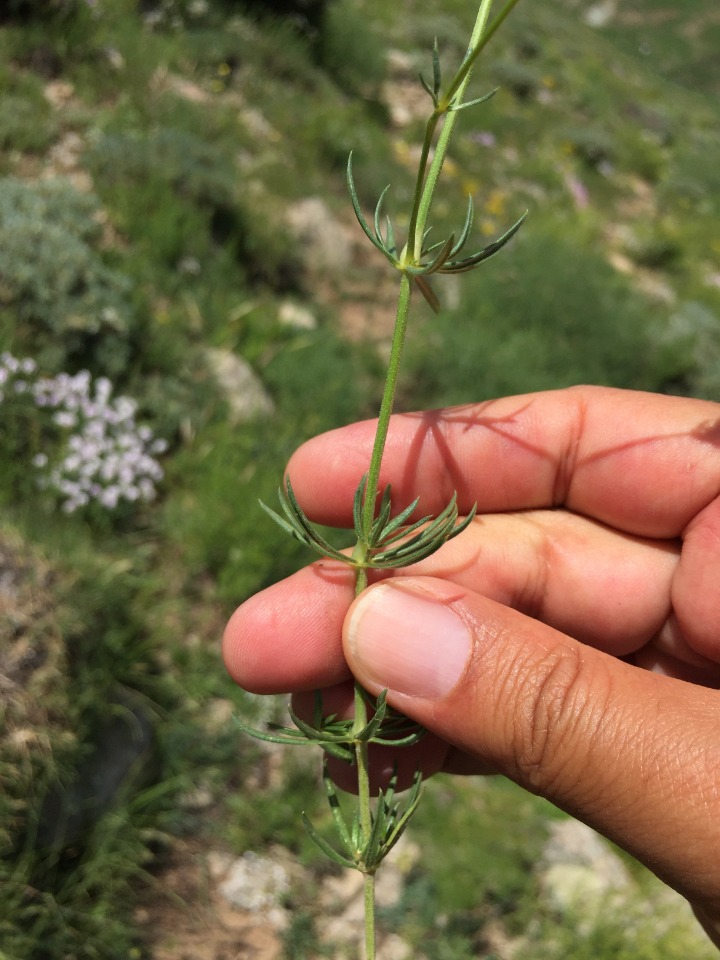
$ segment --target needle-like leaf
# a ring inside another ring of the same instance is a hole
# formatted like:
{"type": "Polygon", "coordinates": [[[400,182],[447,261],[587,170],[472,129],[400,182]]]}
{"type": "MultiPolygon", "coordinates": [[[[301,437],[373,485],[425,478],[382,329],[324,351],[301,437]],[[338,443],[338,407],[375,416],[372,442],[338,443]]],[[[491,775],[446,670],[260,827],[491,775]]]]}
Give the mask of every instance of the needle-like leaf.
{"type": "Polygon", "coordinates": [[[291,745],[309,744],[308,739],[297,731],[287,730],[287,733],[282,735],[260,730],[247,723],[236,715],[234,719],[241,731],[257,739],[272,743],[291,745]]]}
{"type": "Polygon", "coordinates": [[[474,213],[474,208],[472,196],[468,195],[468,207],[465,222],[461,233],[456,244],[451,253],[452,257],[456,256],[463,248],[469,237],[473,221],[474,213]]]}
{"type": "MultiPolygon", "coordinates": [[[[415,510],[419,502],[419,496],[398,515],[383,526],[381,533],[376,543],[381,544],[387,543],[390,536],[403,526],[415,510]]],[[[425,523],[430,517],[426,517],[417,523],[425,523]]]]}
{"type": "Polygon", "coordinates": [[[317,729],[297,716],[292,710],[289,711],[291,718],[297,727],[308,739],[312,739],[324,744],[343,743],[347,743],[347,736],[340,733],[331,733],[322,729],[317,729]]]}
{"type": "Polygon", "coordinates": [[[527,212],[496,240],[471,257],[458,261],[451,261],[446,264],[440,272],[447,274],[452,274],[466,272],[472,269],[480,263],[488,259],[495,254],[517,233],[527,216],[527,212]]]}
{"type": "Polygon", "coordinates": [[[322,776],[324,786],[333,818],[336,826],[337,831],[347,850],[350,854],[354,851],[349,829],[345,820],[337,792],[328,771],[327,761],[324,759],[322,776]]]}
{"type": "Polygon", "coordinates": [[[408,822],[415,812],[420,801],[422,780],[419,770],[414,779],[414,783],[406,803],[404,811],[397,820],[392,831],[386,839],[383,852],[383,857],[386,856],[395,845],[402,835],[408,822]]]}
{"type": "Polygon", "coordinates": [[[398,252],[394,231],[390,217],[386,216],[386,245],[387,251],[391,254],[393,258],[397,258],[398,252]]]}
{"type": "Polygon", "coordinates": [[[353,208],[357,219],[361,227],[370,241],[384,254],[386,254],[383,244],[378,240],[371,230],[362,212],[356,190],[352,170],[352,152],[348,156],[347,173],[347,182],[353,208]]]}
{"type": "Polygon", "coordinates": [[[375,208],[374,221],[375,236],[381,248],[387,253],[387,248],[383,239],[380,228],[380,223],[382,207],[385,197],[390,189],[390,185],[387,185],[381,193],[375,208]]]}
{"type": "Polygon", "coordinates": [[[434,102],[436,106],[441,89],[441,67],[437,37],[434,39],[433,52],[433,82],[434,102]]]}
{"type": "Polygon", "coordinates": [[[458,104],[451,104],[449,108],[448,107],[449,112],[458,112],[481,104],[489,100],[498,92],[499,88],[494,88],[493,90],[479,98],[458,104]]]}
{"type": "Polygon", "coordinates": [[[416,276],[414,279],[417,287],[430,307],[435,313],[439,313],[441,306],[440,302],[431,285],[423,276],[416,276]]]}
{"type": "Polygon", "coordinates": [[[303,823],[308,834],[313,841],[326,856],[333,861],[346,868],[355,869],[357,866],[357,862],[341,854],[332,847],[317,831],[305,813],[301,814],[303,823]]]}
{"type": "Polygon", "coordinates": [[[418,76],[421,84],[431,98],[434,106],[437,106],[437,101],[435,93],[428,83],[421,72],[418,76]]]}

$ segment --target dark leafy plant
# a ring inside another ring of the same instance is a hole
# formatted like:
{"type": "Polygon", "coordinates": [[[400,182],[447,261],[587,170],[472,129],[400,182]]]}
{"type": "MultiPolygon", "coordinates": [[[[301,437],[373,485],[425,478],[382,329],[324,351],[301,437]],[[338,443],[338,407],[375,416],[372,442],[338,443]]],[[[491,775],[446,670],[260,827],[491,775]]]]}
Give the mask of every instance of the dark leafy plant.
{"type": "Polygon", "coordinates": [[[107,134],[88,151],[87,158],[100,192],[123,228],[136,242],[145,245],[151,257],[174,269],[187,256],[207,258],[221,250],[224,257],[233,257],[251,278],[292,285],[298,269],[289,237],[269,230],[267,215],[238,178],[234,160],[221,148],[181,129],[163,128],[144,135],[107,134]]]}
{"type": "Polygon", "coordinates": [[[317,46],[320,65],[329,73],[341,87],[349,92],[369,96],[376,94],[385,76],[385,54],[380,38],[373,33],[361,11],[348,0],[337,0],[325,13],[317,46]]]}
{"type": "Polygon", "coordinates": [[[63,18],[70,16],[82,7],[87,5],[85,0],[6,0],[0,13],[0,23],[4,20],[21,19],[26,20],[30,18],[46,21],[50,19],[63,18]]]}

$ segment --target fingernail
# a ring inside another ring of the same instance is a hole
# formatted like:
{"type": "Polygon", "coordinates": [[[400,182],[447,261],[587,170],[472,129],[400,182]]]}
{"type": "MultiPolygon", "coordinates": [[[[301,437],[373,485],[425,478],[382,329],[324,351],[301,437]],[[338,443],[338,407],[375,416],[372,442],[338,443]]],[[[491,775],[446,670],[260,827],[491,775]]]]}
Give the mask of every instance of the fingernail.
{"type": "Polygon", "coordinates": [[[471,653],[471,636],[465,623],[442,598],[435,598],[426,591],[417,591],[406,585],[381,584],[361,595],[353,609],[346,628],[350,654],[355,660],[353,667],[364,682],[370,681],[396,692],[427,699],[441,699],[451,692],[462,676],[471,653]]]}

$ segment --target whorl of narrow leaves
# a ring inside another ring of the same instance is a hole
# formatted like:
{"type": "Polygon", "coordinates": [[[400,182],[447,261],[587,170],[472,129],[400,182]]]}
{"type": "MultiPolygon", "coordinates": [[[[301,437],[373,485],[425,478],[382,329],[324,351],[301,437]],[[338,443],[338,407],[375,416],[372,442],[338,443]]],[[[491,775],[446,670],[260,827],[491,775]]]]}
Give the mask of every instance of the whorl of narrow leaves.
{"type": "Polygon", "coordinates": [[[310,837],[327,857],[342,866],[360,870],[366,874],[373,874],[400,838],[419,802],[421,789],[421,776],[416,774],[412,787],[403,804],[395,800],[397,785],[397,773],[393,775],[386,791],[380,791],[372,818],[370,835],[365,837],[358,814],[354,816],[351,824],[346,821],[339,799],[325,764],[323,770],[323,780],[337,833],[341,843],[341,851],[335,848],[319,834],[306,815],[302,815],[303,822],[310,837]]]}
{"type": "Polygon", "coordinates": [[[355,732],[353,719],[338,719],[336,714],[324,716],[321,692],[316,691],[312,724],[304,721],[290,708],[289,712],[295,728],[270,723],[267,730],[256,730],[238,717],[236,722],[244,732],[264,741],[288,745],[302,745],[310,742],[320,745],[327,754],[352,764],[355,760],[354,746],[359,742],[363,742],[395,747],[408,746],[418,742],[424,736],[425,730],[389,706],[386,701],[387,692],[383,691],[377,699],[365,694],[372,717],[361,730],[355,732]]]}
{"type": "Polygon", "coordinates": [[[263,509],[285,530],[305,545],[323,556],[340,561],[356,568],[386,569],[406,566],[420,561],[435,552],[446,542],[459,534],[473,521],[475,507],[459,524],[457,503],[455,493],[443,511],[434,518],[429,515],[408,523],[419,502],[415,500],[396,516],[392,518],[391,487],[387,486],[382,496],[378,512],[368,536],[365,532],[362,517],[362,506],[366,490],[366,477],[363,477],[356,491],[353,508],[354,527],[358,545],[352,554],[344,553],[328,542],[309,521],[296,499],[290,480],[286,477],[285,488],[279,488],[278,494],[282,515],[261,502],[263,509]]]}
{"type": "MultiPolygon", "coordinates": [[[[400,271],[413,278],[425,298],[436,312],[440,306],[425,278],[433,274],[456,274],[469,271],[501,250],[517,232],[527,216],[526,212],[502,235],[472,255],[458,259],[469,238],[474,216],[472,197],[468,197],[468,206],[465,221],[458,240],[453,233],[444,241],[437,242],[429,246],[425,243],[430,231],[425,231],[420,259],[416,261],[408,260],[406,251],[398,251],[393,227],[389,217],[385,217],[385,232],[381,229],[382,207],[390,186],[384,188],[376,206],[372,230],[360,207],[352,171],[352,152],[348,158],[347,173],[348,186],[353,207],[358,222],[371,243],[400,271]]],[[[483,102],[493,95],[494,91],[473,103],[483,102]]]]}

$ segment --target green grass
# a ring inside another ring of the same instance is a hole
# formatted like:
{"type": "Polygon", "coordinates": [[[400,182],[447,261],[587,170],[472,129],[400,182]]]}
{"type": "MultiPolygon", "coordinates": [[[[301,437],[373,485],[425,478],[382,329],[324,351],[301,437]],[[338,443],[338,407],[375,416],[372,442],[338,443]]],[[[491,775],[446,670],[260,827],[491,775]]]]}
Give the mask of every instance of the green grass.
{"type": "Polygon", "coordinates": [[[442,777],[427,785],[425,796],[412,825],[410,838],[421,845],[423,855],[418,867],[418,876],[429,879],[434,892],[435,912],[441,914],[467,913],[488,902],[502,913],[520,911],[532,889],[531,869],[539,854],[546,836],[547,819],[555,814],[549,804],[522,791],[504,778],[470,778],[457,781],[442,777]],[[510,832],[503,828],[509,821],[515,825],[510,832]]]}
{"type": "Polygon", "coordinates": [[[679,919],[670,910],[664,918],[662,905],[657,906],[649,918],[646,903],[625,904],[618,913],[617,907],[609,904],[607,912],[589,927],[578,918],[568,917],[562,927],[549,917],[544,919],[536,936],[536,942],[524,953],[528,960],[561,960],[570,956],[575,960],[595,960],[599,957],[616,958],[620,960],[684,960],[690,956],[695,960],[714,960],[716,949],[700,937],[692,919],[679,919]]]}
{"type": "Polygon", "coordinates": [[[578,225],[561,221],[540,223],[538,216],[503,256],[492,260],[483,273],[471,277],[463,284],[458,305],[436,318],[425,318],[422,330],[409,349],[405,391],[407,405],[461,403],[471,396],[495,396],[590,382],[640,389],[658,389],[685,373],[681,355],[669,356],[655,344],[663,327],[664,312],[658,308],[650,312],[644,299],[634,291],[631,284],[590,252],[598,237],[591,224],[586,231],[578,231],[578,225]]]}

